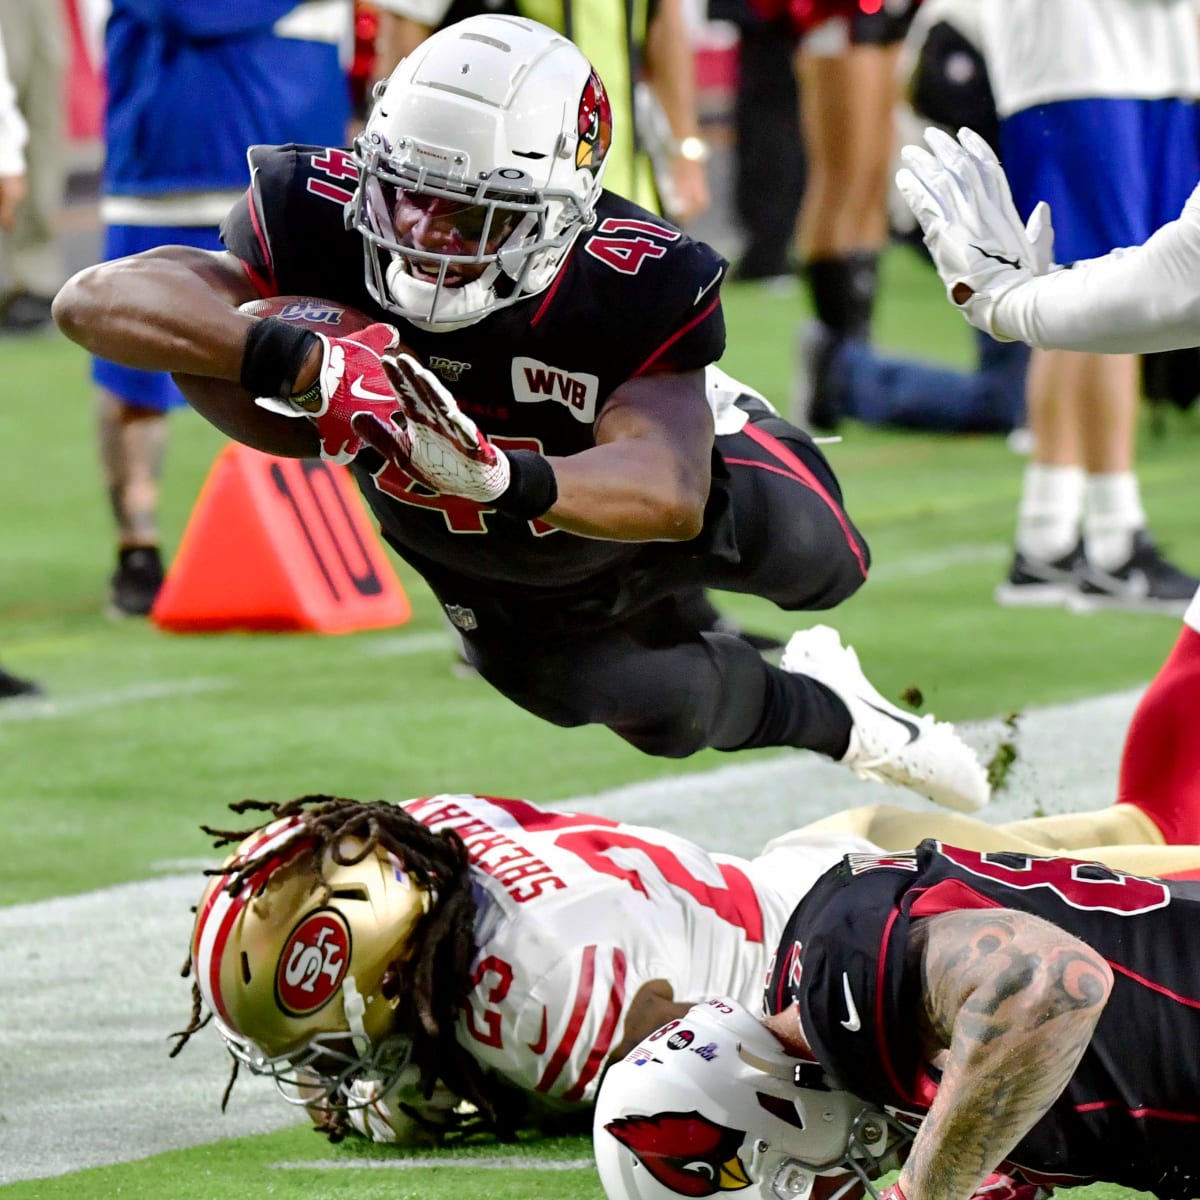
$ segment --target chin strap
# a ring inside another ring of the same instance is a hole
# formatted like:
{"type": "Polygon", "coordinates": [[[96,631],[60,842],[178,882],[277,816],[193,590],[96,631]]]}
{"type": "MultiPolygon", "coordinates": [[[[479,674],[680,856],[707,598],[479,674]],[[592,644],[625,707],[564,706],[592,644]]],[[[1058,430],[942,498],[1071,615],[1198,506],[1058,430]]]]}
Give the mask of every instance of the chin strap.
{"type": "Polygon", "coordinates": [[[365,1049],[370,1049],[370,1040],[365,1029],[364,1021],[366,1006],[352,975],[347,974],[342,983],[343,1007],[350,1033],[355,1038],[361,1038],[365,1049]]]}

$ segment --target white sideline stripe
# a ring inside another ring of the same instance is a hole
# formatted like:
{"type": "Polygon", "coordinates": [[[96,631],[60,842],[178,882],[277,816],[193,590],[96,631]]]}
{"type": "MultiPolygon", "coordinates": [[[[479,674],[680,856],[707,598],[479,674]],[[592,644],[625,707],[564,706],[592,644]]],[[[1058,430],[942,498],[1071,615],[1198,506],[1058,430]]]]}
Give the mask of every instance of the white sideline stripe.
{"type": "MultiPolygon", "coordinates": [[[[128,687],[67,697],[39,697],[8,700],[0,708],[0,724],[69,717],[101,709],[110,709],[136,703],[232,689],[237,682],[230,678],[192,678],[156,683],[135,684],[128,687]]],[[[449,633],[429,631],[364,641],[357,649],[363,657],[388,657],[412,655],[447,650],[453,645],[449,633]]]]}
{"type": "Polygon", "coordinates": [[[594,1169],[595,1159],[543,1160],[519,1156],[476,1158],[460,1157],[408,1159],[374,1159],[294,1161],[270,1163],[270,1169],[319,1171],[340,1170],[422,1170],[442,1168],[463,1168],[491,1170],[569,1171],[594,1169]]]}
{"type": "Polygon", "coordinates": [[[160,683],[135,684],[128,687],[109,691],[87,693],[72,697],[60,698],[55,697],[8,700],[0,709],[0,723],[69,717],[99,709],[109,709],[129,704],[228,689],[233,686],[232,680],[216,678],[193,678],[160,683]]]}
{"type": "Polygon", "coordinates": [[[358,650],[365,657],[405,656],[449,649],[453,643],[451,635],[447,632],[426,631],[418,633],[401,634],[385,637],[374,638],[359,643],[358,650]]]}
{"type": "MultiPolygon", "coordinates": [[[[261,1078],[241,1076],[223,1116],[218,1101],[228,1078],[229,1060],[211,1030],[193,1039],[176,1062],[167,1058],[168,1034],[187,1023],[191,987],[179,976],[201,883],[197,870],[0,910],[0,1058],[6,1079],[24,1081],[21,1087],[0,1088],[0,1184],[42,1178],[293,1125],[303,1119],[261,1078]]],[[[753,855],[770,837],[846,806],[884,802],[934,808],[907,792],[858,781],[843,768],[805,752],[782,752],[778,756],[569,799],[566,806],[668,828],[725,851],[753,855]]],[[[1111,804],[1123,732],[1140,693],[1139,689],[1069,705],[1025,712],[1015,739],[1018,751],[1007,791],[982,815],[993,821],[1111,804]]],[[[1005,733],[1000,719],[962,727],[963,735],[987,755],[1005,733]]]]}
{"type": "Polygon", "coordinates": [[[963,566],[1006,561],[1013,552],[1011,545],[1002,543],[989,543],[975,544],[966,543],[948,547],[937,553],[912,556],[887,562],[871,568],[869,578],[872,583],[884,582],[936,574],[963,566]]]}

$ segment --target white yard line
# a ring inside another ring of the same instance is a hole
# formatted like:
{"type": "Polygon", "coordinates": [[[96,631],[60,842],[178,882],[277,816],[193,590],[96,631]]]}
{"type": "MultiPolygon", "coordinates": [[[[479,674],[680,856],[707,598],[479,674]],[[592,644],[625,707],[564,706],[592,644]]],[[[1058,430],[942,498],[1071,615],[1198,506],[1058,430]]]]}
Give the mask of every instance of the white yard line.
{"type": "MultiPolygon", "coordinates": [[[[300,1119],[264,1081],[241,1076],[224,1116],[218,1109],[229,1063],[215,1034],[207,1029],[174,1060],[167,1059],[167,1034],[187,1023],[191,990],[174,968],[183,961],[200,880],[198,870],[78,895],[0,909],[0,1060],[6,1085],[0,1092],[0,1183],[50,1176],[281,1127],[300,1119]]],[[[796,752],[627,787],[562,801],[570,807],[667,827],[724,850],[753,855],[770,837],[842,807],[886,801],[923,806],[906,792],[858,782],[846,770],[810,754],[796,752]]],[[[1133,691],[1025,714],[1017,739],[1019,754],[1009,789],[986,814],[991,820],[1101,806],[1112,801],[1122,735],[1139,693],[1133,691]]],[[[963,728],[966,736],[987,754],[999,740],[1003,727],[996,721],[963,728]]]]}
{"type": "Polygon", "coordinates": [[[300,1161],[286,1161],[270,1164],[271,1168],[283,1170],[413,1170],[447,1168],[464,1168],[490,1170],[554,1171],[591,1170],[596,1165],[593,1158],[550,1160],[515,1155],[504,1157],[475,1157],[462,1156],[413,1159],[356,1159],[300,1161]]]}
{"type": "Polygon", "coordinates": [[[64,697],[51,697],[9,700],[0,707],[0,724],[68,717],[97,710],[106,710],[131,704],[224,690],[233,686],[233,680],[216,678],[193,678],[157,683],[134,684],[127,687],[64,697]]]}

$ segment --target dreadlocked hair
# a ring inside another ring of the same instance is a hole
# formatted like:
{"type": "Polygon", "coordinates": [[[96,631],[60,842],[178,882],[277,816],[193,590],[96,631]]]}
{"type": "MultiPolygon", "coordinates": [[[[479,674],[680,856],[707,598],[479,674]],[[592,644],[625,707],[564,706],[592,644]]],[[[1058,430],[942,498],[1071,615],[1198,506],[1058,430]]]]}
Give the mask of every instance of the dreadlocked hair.
{"type": "MultiPolygon", "coordinates": [[[[438,1080],[479,1110],[477,1122],[501,1140],[512,1140],[524,1111],[509,1088],[487,1074],[458,1043],[454,1033],[457,1018],[472,988],[471,966],[476,950],[474,927],[476,907],[471,891],[468,854],[462,839],[452,830],[433,831],[398,806],[384,801],[365,802],[316,793],[278,804],[249,799],[229,804],[233,813],[267,812],[270,819],[248,829],[228,830],[201,825],[217,848],[242,842],[272,821],[297,817],[299,822],[294,841],[306,839],[311,843],[296,861],[307,866],[327,893],[331,890],[322,870],[326,852],[338,865],[354,865],[381,848],[396,856],[416,882],[435,898],[430,910],[419,919],[406,946],[406,957],[389,964],[389,989],[405,999],[397,1011],[395,1030],[412,1040],[412,1064],[419,1069],[421,1093],[429,1099],[438,1080]],[[362,843],[351,852],[343,852],[344,838],[362,843]]],[[[229,876],[228,891],[235,892],[280,853],[277,848],[204,874],[229,876]]],[[[199,987],[194,983],[190,1024],[176,1034],[172,1058],[212,1016],[204,1014],[199,987]]],[[[332,1109],[317,1124],[335,1142],[346,1134],[345,1114],[332,1109]]],[[[221,1104],[227,1103],[237,1072],[237,1061],[221,1104]]],[[[192,967],[190,951],[181,973],[188,977],[192,967]]]]}

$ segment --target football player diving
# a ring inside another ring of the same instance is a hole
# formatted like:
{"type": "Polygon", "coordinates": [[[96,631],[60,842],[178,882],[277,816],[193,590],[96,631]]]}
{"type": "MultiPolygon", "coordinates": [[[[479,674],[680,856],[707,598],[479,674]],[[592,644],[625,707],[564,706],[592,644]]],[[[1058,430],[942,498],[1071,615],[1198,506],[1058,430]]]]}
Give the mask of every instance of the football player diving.
{"type": "Polygon", "coordinates": [[[523,1122],[587,1113],[604,1069],[658,1027],[707,997],[726,996],[745,1006],[757,1005],[770,960],[792,912],[822,874],[845,855],[911,845],[924,833],[951,834],[963,845],[1028,854],[1058,848],[1104,857],[1115,867],[1200,867],[1196,848],[1135,845],[1153,839],[1145,815],[1127,805],[997,827],[957,814],[917,814],[889,807],[855,810],[781,836],[752,859],[706,851],[678,834],[511,799],[441,794],[395,804],[313,796],[278,805],[246,800],[230,807],[269,818],[253,828],[207,831],[233,851],[212,876],[198,905],[189,957],[195,1007],[180,1046],[211,1017],[237,1064],[275,1079],[285,1099],[304,1105],[334,1139],[353,1129],[381,1141],[407,1140],[460,1126],[464,1099],[479,1120],[504,1137],[523,1122]]]}
{"type": "Polygon", "coordinates": [[[391,547],[425,579],[462,635],[468,659],[486,681],[523,708],[560,727],[600,723],[647,754],[681,758],[700,750],[787,746],[813,749],[865,776],[902,785],[960,811],[979,809],[990,793],[983,766],[950,726],[896,708],[867,681],[852,650],[826,625],[796,633],[777,668],[736,635],[699,629],[681,608],[681,596],[711,587],[763,596],[789,612],[832,608],[863,585],[870,553],[845,510],[838,481],[821,451],[756,393],[715,367],[726,342],[720,295],[725,260],[665,220],[602,189],[609,145],[633,132],[614,128],[604,85],[576,46],[544,25],[493,14],[450,25],[421,44],[393,71],[352,149],[292,145],[251,147],[252,186],[222,224],[223,252],[167,247],[88,268],[66,283],[53,307],[59,328],[94,354],[127,365],[174,372],[194,408],[229,436],[271,454],[346,462],[391,547]],[[240,311],[246,302],[280,294],[318,297],[365,312],[379,322],[344,338],[240,311]]]}

